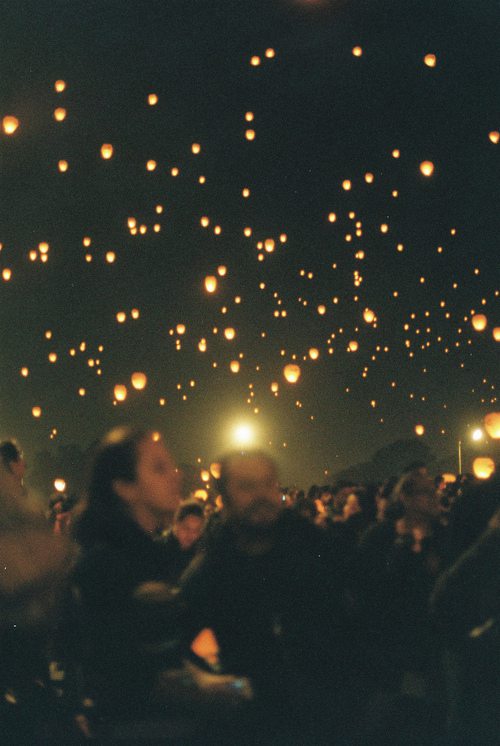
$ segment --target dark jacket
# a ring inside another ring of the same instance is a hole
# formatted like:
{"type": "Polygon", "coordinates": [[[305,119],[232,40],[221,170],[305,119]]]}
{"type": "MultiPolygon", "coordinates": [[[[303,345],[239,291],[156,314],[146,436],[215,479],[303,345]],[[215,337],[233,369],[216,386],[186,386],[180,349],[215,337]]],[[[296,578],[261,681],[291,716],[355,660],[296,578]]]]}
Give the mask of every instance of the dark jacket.
{"type": "Polygon", "coordinates": [[[168,533],[159,540],[163,545],[166,564],[166,578],[171,585],[177,586],[182,576],[199,550],[199,542],[186,551],[182,549],[177,538],[171,529],[168,533]]]}
{"type": "Polygon", "coordinates": [[[82,658],[87,680],[92,686],[101,709],[113,712],[141,713],[149,707],[158,672],[178,664],[179,619],[174,599],[155,599],[143,591],[143,584],[153,581],[168,582],[168,557],[164,545],[143,531],[125,514],[100,514],[95,510],[84,514],[76,531],[76,537],[84,549],[72,579],[79,595],[79,612],[83,642],[82,658]]]}

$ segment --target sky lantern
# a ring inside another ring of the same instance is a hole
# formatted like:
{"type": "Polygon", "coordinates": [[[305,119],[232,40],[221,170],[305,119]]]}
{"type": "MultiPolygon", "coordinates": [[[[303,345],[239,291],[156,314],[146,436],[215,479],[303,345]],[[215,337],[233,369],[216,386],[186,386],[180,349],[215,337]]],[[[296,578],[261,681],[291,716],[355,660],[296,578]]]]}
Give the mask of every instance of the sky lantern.
{"type": "Polygon", "coordinates": [[[416,435],[419,436],[423,436],[425,432],[425,429],[423,425],[421,424],[417,424],[414,429],[416,435]]]}
{"type": "Polygon", "coordinates": [[[492,332],[494,340],[497,342],[500,342],[500,327],[495,327],[492,332]]]}
{"type": "Polygon", "coordinates": [[[254,129],[247,129],[245,132],[245,136],[248,141],[253,141],[255,138],[256,134],[254,129]]]}
{"type": "Polygon", "coordinates": [[[116,384],[114,388],[114,397],[117,402],[121,402],[125,400],[127,397],[127,389],[125,385],[121,384],[116,384]]]}
{"type": "Polygon", "coordinates": [[[178,335],[182,335],[185,333],[186,329],[186,328],[185,324],[181,323],[178,323],[176,327],[176,331],[178,335]]]}
{"type": "Polygon", "coordinates": [[[54,88],[57,93],[62,93],[66,88],[66,82],[60,79],[55,81],[54,88]]]}
{"type": "Polygon", "coordinates": [[[279,389],[279,384],[276,382],[272,382],[270,387],[272,392],[275,394],[277,394],[279,389]]]}
{"type": "Polygon", "coordinates": [[[374,179],[374,174],[370,172],[366,172],[368,173],[365,173],[365,181],[370,184],[373,183],[374,179]]]}
{"type": "Polygon", "coordinates": [[[494,144],[498,144],[500,141],[500,132],[498,131],[491,131],[488,136],[490,141],[494,144]]]}
{"type": "Polygon", "coordinates": [[[116,259],[116,255],[115,252],[111,251],[108,251],[105,256],[105,258],[106,262],[110,264],[114,263],[116,259]]]}
{"type": "Polygon", "coordinates": [[[131,311],[131,315],[134,320],[136,320],[140,317],[140,313],[139,309],[135,308],[134,307],[131,311]]]}
{"type": "Polygon", "coordinates": [[[223,265],[220,265],[217,269],[217,271],[218,275],[222,277],[226,276],[227,272],[227,267],[223,265]]]}
{"type": "Polygon", "coordinates": [[[141,372],[134,372],[131,377],[131,381],[133,388],[137,390],[142,390],[146,388],[147,382],[147,377],[145,373],[141,372]]]}
{"type": "Polygon", "coordinates": [[[2,126],[3,130],[6,135],[11,135],[15,133],[19,126],[19,121],[16,117],[11,115],[8,115],[3,118],[2,122],[2,126]]]}
{"type": "Polygon", "coordinates": [[[49,352],[48,358],[49,362],[54,363],[57,361],[57,353],[53,352],[51,352],[50,354],[49,352]]]}
{"type": "Polygon", "coordinates": [[[273,252],[275,247],[275,243],[274,239],[270,238],[267,238],[264,243],[264,247],[266,252],[271,253],[273,252]]]}
{"type": "Polygon", "coordinates": [[[68,170],[69,166],[68,162],[65,160],[59,160],[58,165],[58,170],[62,173],[66,172],[68,170]]]}
{"type": "Polygon", "coordinates": [[[474,330],[479,331],[484,331],[487,326],[487,317],[483,314],[473,314],[471,321],[474,330]]]}
{"type": "Polygon", "coordinates": [[[301,370],[298,364],[288,364],[283,368],[283,373],[286,380],[290,383],[296,383],[299,379],[301,374],[301,370]]]}
{"type": "Polygon", "coordinates": [[[204,284],[205,288],[208,293],[213,293],[216,291],[217,287],[217,279],[214,275],[209,275],[205,277],[204,284]]]}
{"type": "Polygon", "coordinates": [[[316,348],[313,347],[309,349],[308,353],[311,360],[317,360],[319,356],[319,350],[316,348]]]}
{"type": "Polygon", "coordinates": [[[206,338],[205,340],[204,338],[200,340],[198,344],[198,348],[200,352],[205,352],[207,348],[206,338]]]}
{"type": "Polygon", "coordinates": [[[219,479],[221,471],[220,467],[220,463],[216,462],[212,462],[209,468],[210,472],[215,479],[219,479]]]}
{"type": "Polygon", "coordinates": [[[375,315],[374,311],[369,308],[365,308],[363,315],[364,321],[369,324],[373,323],[375,319],[375,315]]]}
{"type": "Polygon", "coordinates": [[[491,412],[486,415],[484,419],[484,424],[487,434],[493,439],[500,439],[500,412],[491,412]]]}
{"type": "Polygon", "coordinates": [[[248,122],[250,122],[254,120],[254,113],[250,111],[249,111],[245,113],[245,120],[248,122]]]}
{"type": "Polygon", "coordinates": [[[361,57],[363,53],[361,46],[355,46],[352,50],[352,52],[353,56],[357,57],[361,57]]]}
{"type": "Polygon", "coordinates": [[[147,100],[149,105],[152,106],[156,105],[158,102],[158,95],[155,93],[150,93],[148,96],[147,100]]]}
{"type": "Polygon", "coordinates": [[[125,312],[121,311],[118,311],[116,315],[116,319],[118,323],[124,323],[126,320],[127,316],[125,312]]]}
{"type": "Polygon", "coordinates": [[[353,352],[355,352],[359,349],[359,345],[357,341],[355,340],[351,340],[348,345],[348,351],[353,352]]]}
{"type": "Polygon", "coordinates": [[[66,481],[62,478],[56,478],[53,483],[54,487],[54,489],[58,492],[64,492],[66,489],[66,481]]]}
{"type": "Polygon", "coordinates": [[[66,118],[67,112],[65,108],[59,107],[54,110],[53,115],[54,119],[58,122],[62,122],[66,118]]]}
{"type": "Polygon", "coordinates": [[[268,48],[265,50],[265,54],[266,58],[271,59],[275,57],[275,50],[272,48],[268,48]]]}
{"type": "Polygon", "coordinates": [[[424,64],[429,67],[433,67],[432,68],[436,66],[437,59],[435,54],[429,53],[424,56],[424,64]]]}
{"type": "Polygon", "coordinates": [[[224,337],[228,340],[230,341],[234,339],[236,335],[235,329],[231,327],[227,327],[229,328],[224,329],[224,337]]]}
{"type": "Polygon", "coordinates": [[[29,373],[29,369],[26,367],[22,367],[20,372],[22,377],[28,377],[29,373]]]}
{"type": "Polygon", "coordinates": [[[434,164],[430,161],[424,161],[420,163],[420,171],[424,176],[428,177],[432,176],[432,175],[434,171],[434,164]]]}
{"type": "Polygon", "coordinates": [[[4,268],[2,271],[2,278],[5,282],[10,281],[10,280],[12,276],[12,272],[10,268],[4,268]]]}
{"type": "Polygon", "coordinates": [[[40,406],[34,406],[32,409],[32,416],[35,418],[40,418],[42,414],[42,410],[40,406]]]}
{"type": "Polygon", "coordinates": [[[102,158],[106,160],[110,159],[113,155],[114,150],[113,145],[109,144],[110,143],[106,143],[101,146],[100,152],[102,158]]]}
{"type": "Polygon", "coordinates": [[[201,145],[198,143],[193,143],[191,147],[191,150],[194,155],[199,154],[201,150],[201,145]]]}
{"type": "Polygon", "coordinates": [[[495,470],[495,464],[492,458],[488,457],[476,457],[473,462],[473,472],[475,476],[479,479],[489,479],[495,470]]]}
{"type": "Polygon", "coordinates": [[[330,212],[328,215],[328,221],[332,223],[336,221],[337,217],[335,213],[334,212],[330,212]]]}
{"type": "Polygon", "coordinates": [[[317,311],[319,315],[325,315],[326,311],[326,306],[322,304],[321,304],[317,306],[317,311]]]}
{"type": "Polygon", "coordinates": [[[200,222],[201,226],[205,228],[209,226],[210,220],[207,216],[202,216],[200,220],[200,222]]]}
{"type": "Polygon", "coordinates": [[[346,191],[347,191],[351,190],[352,184],[350,180],[347,179],[342,182],[342,188],[346,191]]]}
{"type": "Polygon", "coordinates": [[[151,159],[147,161],[146,166],[147,171],[151,172],[155,170],[157,167],[157,163],[155,160],[151,159]]]}
{"type": "Polygon", "coordinates": [[[260,65],[261,63],[261,58],[257,55],[253,55],[250,60],[250,65],[255,67],[260,65]]]}
{"type": "Polygon", "coordinates": [[[236,373],[238,373],[240,369],[240,365],[239,361],[235,360],[232,360],[230,364],[230,368],[231,372],[236,373]]]}

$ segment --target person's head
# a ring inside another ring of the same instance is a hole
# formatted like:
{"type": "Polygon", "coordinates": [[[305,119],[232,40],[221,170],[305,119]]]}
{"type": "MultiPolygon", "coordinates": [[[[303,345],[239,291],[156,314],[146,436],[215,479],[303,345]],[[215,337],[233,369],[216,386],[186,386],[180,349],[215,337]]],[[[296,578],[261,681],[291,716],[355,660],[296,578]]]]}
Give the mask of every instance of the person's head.
{"type": "Polygon", "coordinates": [[[283,508],[283,503],[280,491],[276,466],[272,459],[260,450],[243,453],[236,452],[228,455],[220,463],[220,476],[217,482],[218,489],[222,497],[227,517],[240,523],[255,526],[264,526],[273,524],[283,508]]]}
{"type": "Polygon", "coordinates": [[[113,430],[103,438],[94,461],[89,490],[89,507],[97,505],[101,508],[127,513],[138,525],[147,530],[154,530],[172,517],[179,504],[180,496],[180,475],[170,454],[158,434],[128,427],[120,427],[113,430]]]}
{"type": "Polygon", "coordinates": [[[186,551],[191,549],[201,537],[205,523],[205,513],[204,506],[200,504],[197,500],[187,500],[180,505],[175,514],[173,528],[173,532],[177,539],[182,550],[186,551]]]}
{"type": "Polygon", "coordinates": [[[438,517],[439,513],[439,503],[434,483],[430,477],[420,471],[416,471],[402,476],[394,489],[394,493],[396,497],[403,505],[407,516],[424,519],[433,519],[438,517]]]}
{"type": "Polygon", "coordinates": [[[13,440],[7,440],[0,442],[0,458],[3,464],[8,471],[15,476],[18,481],[22,484],[26,469],[26,463],[21,450],[13,440]]]}

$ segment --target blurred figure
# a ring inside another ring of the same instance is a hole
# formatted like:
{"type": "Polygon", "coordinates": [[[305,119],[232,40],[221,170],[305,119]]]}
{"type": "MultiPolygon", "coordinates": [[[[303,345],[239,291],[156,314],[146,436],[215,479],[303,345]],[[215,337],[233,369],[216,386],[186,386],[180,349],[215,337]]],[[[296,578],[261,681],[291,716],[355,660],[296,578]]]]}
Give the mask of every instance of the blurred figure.
{"type": "Polygon", "coordinates": [[[0,458],[6,470],[12,474],[18,482],[20,486],[24,486],[24,478],[26,470],[26,463],[22,452],[14,440],[6,440],[1,442],[0,443],[0,458]]]}
{"type": "Polygon", "coordinates": [[[205,525],[205,512],[204,507],[198,500],[185,500],[176,511],[172,528],[160,539],[164,544],[168,567],[167,572],[167,581],[173,585],[177,585],[182,575],[200,548],[200,541],[205,525]]]}
{"type": "Polygon", "coordinates": [[[342,718],[348,716],[341,705],[349,699],[346,681],[347,634],[343,608],[343,578],[336,574],[336,559],[325,533],[293,511],[284,508],[275,463],[263,452],[232,453],[222,460],[218,486],[224,503],[223,520],[206,553],[192,564],[182,586],[181,595],[197,621],[195,632],[204,627],[213,628],[219,644],[221,664],[230,670],[250,677],[254,685],[256,696],[254,727],[246,723],[233,742],[270,744],[329,743],[333,733],[338,732],[342,718]]]}

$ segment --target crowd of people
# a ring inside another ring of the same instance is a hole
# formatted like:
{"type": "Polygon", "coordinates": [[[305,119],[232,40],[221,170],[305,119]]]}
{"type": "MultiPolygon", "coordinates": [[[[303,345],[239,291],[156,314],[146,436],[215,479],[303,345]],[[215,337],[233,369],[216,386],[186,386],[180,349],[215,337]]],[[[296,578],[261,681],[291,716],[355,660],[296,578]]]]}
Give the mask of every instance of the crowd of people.
{"type": "Polygon", "coordinates": [[[220,461],[214,501],[181,497],[181,474],[159,434],[125,427],[112,430],[99,445],[83,505],[61,496],[50,501],[46,515],[29,505],[23,454],[13,441],[0,443],[0,688],[0,741],[8,744],[159,743],[191,746],[204,744],[369,746],[375,744],[500,744],[500,672],[498,610],[500,603],[500,484],[497,476],[481,482],[459,475],[454,482],[431,476],[424,464],[416,463],[381,484],[342,483],[311,487],[307,493],[281,487],[275,462],[261,451],[233,452],[220,461]]]}

